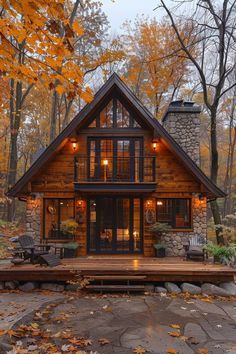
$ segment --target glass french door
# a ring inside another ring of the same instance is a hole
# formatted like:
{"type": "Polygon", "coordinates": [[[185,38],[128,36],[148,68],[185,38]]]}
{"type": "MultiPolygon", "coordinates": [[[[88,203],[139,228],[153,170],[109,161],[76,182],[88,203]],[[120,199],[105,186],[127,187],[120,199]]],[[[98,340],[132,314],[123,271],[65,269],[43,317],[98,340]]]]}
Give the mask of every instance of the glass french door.
{"type": "Polygon", "coordinates": [[[88,223],[87,227],[88,233],[88,253],[139,253],[142,251],[142,202],[140,198],[120,197],[99,197],[88,200],[88,223]]]}
{"type": "Polygon", "coordinates": [[[141,138],[89,138],[88,143],[88,154],[89,158],[88,169],[88,179],[92,181],[109,182],[109,181],[124,182],[141,182],[143,178],[143,142],[141,138]]]}

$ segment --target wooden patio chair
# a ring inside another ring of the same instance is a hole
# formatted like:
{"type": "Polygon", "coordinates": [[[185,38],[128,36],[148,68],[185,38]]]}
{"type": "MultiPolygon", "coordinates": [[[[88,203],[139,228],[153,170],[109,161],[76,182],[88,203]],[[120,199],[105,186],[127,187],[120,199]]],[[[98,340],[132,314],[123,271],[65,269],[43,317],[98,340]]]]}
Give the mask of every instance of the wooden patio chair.
{"type": "Polygon", "coordinates": [[[35,244],[34,240],[31,236],[25,235],[23,235],[18,237],[18,243],[20,244],[20,248],[16,248],[16,253],[17,253],[21,252],[23,256],[24,260],[29,259],[32,264],[37,263],[38,261],[39,256],[43,255],[48,254],[51,246],[46,244],[35,244]]]}
{"type": "Polygon", "coordinates": [[[207,243],[205,238],[199,235],[194,235],[189,239],[188,243],[185,248],[186,250],[186,259],[189,260],[194,260],[205,261],[207,256],[206,253],[205,249],[204,251],[204,246],[207,243]]]}

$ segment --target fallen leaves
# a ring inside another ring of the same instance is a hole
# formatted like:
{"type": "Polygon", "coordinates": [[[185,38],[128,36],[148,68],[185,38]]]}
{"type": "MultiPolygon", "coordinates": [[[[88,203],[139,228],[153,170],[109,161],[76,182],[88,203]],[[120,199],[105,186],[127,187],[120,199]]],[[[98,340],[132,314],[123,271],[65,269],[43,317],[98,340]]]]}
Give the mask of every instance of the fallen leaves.
{"type": "Polygon", "coordinates": [[[140,346],[136,347],[134,350],[133,348],[133,353],[138,354],[143,354],[147,353],[146,349],[140,346]]]}
{"type": "Polygon", "coordinates": [[[110,341],[108,339],[104,338],[100,338],[98,341],[100,344],[101,345],[103,346],[110,343],[110,341]]]}
{"type": "Polygon", "coordinates": [[[207,348],[199,348],[198,350],[197,348],[197,353],[200,354],[209,354],[209,352],[207,348]]]}
{"type": "Polygon", "coordinates": [[[168,348],[167,351],[168,354],[179,354],[179,353],[176,349],[172,348],[168,348]]]}
{"type": "Polygon", "coordinates": [[[176,329],[180,329],[180,325],[178,324],[171,324],[170,327],[176,329]]]}
{"type": "Polygon", "coordinates": [[[169,335],[173,337],[180,337],[181,336],[180,332],[174,331],[170,332],[168,332],[169,335]]]}

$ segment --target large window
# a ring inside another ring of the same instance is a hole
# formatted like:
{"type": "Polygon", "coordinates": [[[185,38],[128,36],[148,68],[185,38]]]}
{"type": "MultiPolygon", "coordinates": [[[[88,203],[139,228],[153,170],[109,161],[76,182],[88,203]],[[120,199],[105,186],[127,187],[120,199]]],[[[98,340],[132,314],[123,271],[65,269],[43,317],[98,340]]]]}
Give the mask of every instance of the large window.
{"type": "Polygon", "coordinates": [[[97,117],[93,120],[89,126],[89,128],[96,128],[94,127],[103,128],[142,128],[139,124],[125,107],[118,99],[114,98],[103,108],[98,117],[97,117]]]}
{"type": "Polygon", "coordinates": [[[48,199],[44,199],[44,238],[49,239],[71,239],[73,236],[69,234],[62,230],[62,223],[68,220],[68,221],[74,219],[75,214],[74,211],[74,199],[61,199],[52,198],[48,199]]]}
{"type": "Polygon", "coordinates": [[[157,222],[167,223],[169,225],[173,228],[176,229],[180,229],[191,228],[191,200],[189,199],[157,199],[156,204],[157,215],[156,216],[157,222]]]}

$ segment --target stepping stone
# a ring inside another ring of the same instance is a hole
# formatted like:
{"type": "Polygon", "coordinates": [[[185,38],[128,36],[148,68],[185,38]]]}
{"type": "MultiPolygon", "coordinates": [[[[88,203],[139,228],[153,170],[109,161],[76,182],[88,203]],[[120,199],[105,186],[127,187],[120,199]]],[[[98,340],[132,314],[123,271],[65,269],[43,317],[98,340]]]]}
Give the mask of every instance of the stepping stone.
{"type": "Polygon", "coordinates": [[[175,294],[181,293],[181,289],[174,283],[170,282],[165,282],[165,287],[169,293],[177,293],[175,294]]]}
{"type": "Polygon", "coordinates": [[[29,292],[37,288],[37,284],[32,282],[28,282],[24,284],[20,286],[19,285],[19,290],[26,292],[29,292]]]}
{"type": "Polygon", "coordinates": [[[220,284],[220,288],[222,288],[224,290],[228,291],[231,296],[236,296],[236,284],[233,282],[225,282],[220,284]]]}
{"type": "Polygon", "coordinates": [[[230,295],[230,294],[227,290],[223,289],[220,287],[210,283],[204,283],[201,288],[202,292],[202,294],[211,295],[226,297],[229,297],[230,295]]]}
{"type": "Polygon", "coordinates": [[[155,288],[155,292],[158,293],[167,293],[167,289],[163,287],[159,286],[156,286],[155,288]]]}
{"type": "Polygon", "coordinates": [[[183,293],[188,293],[194,295],[202,294],[201,293],[201,287],[194,285],[190,283],[182,283],[180,287],[183,293]]]}
{"type": "Polygon", "coordinates": [[[196,339],[196,341],[200,343],[200,342],[204,342],[207,340],[207,336],[206,334],[198,324],[194,323],[187,323],[184,329],[184,336],[185,336],[189,338],[196,339]]]}
{"type": "Polygon", "coordinates": [[[8,281],[6,282],[5,283],[5,289],[9,290],[13,290],[17,288],[18,284],[18,282],[14,281],[8,281]]]}
{"type": "Polygon", "coordinates": [[[64,285],[53,283],[42,283],[41,285],[41,289],[43,290],[47,290],[56,292],[60,292],[64,291],[64,285]]]}

